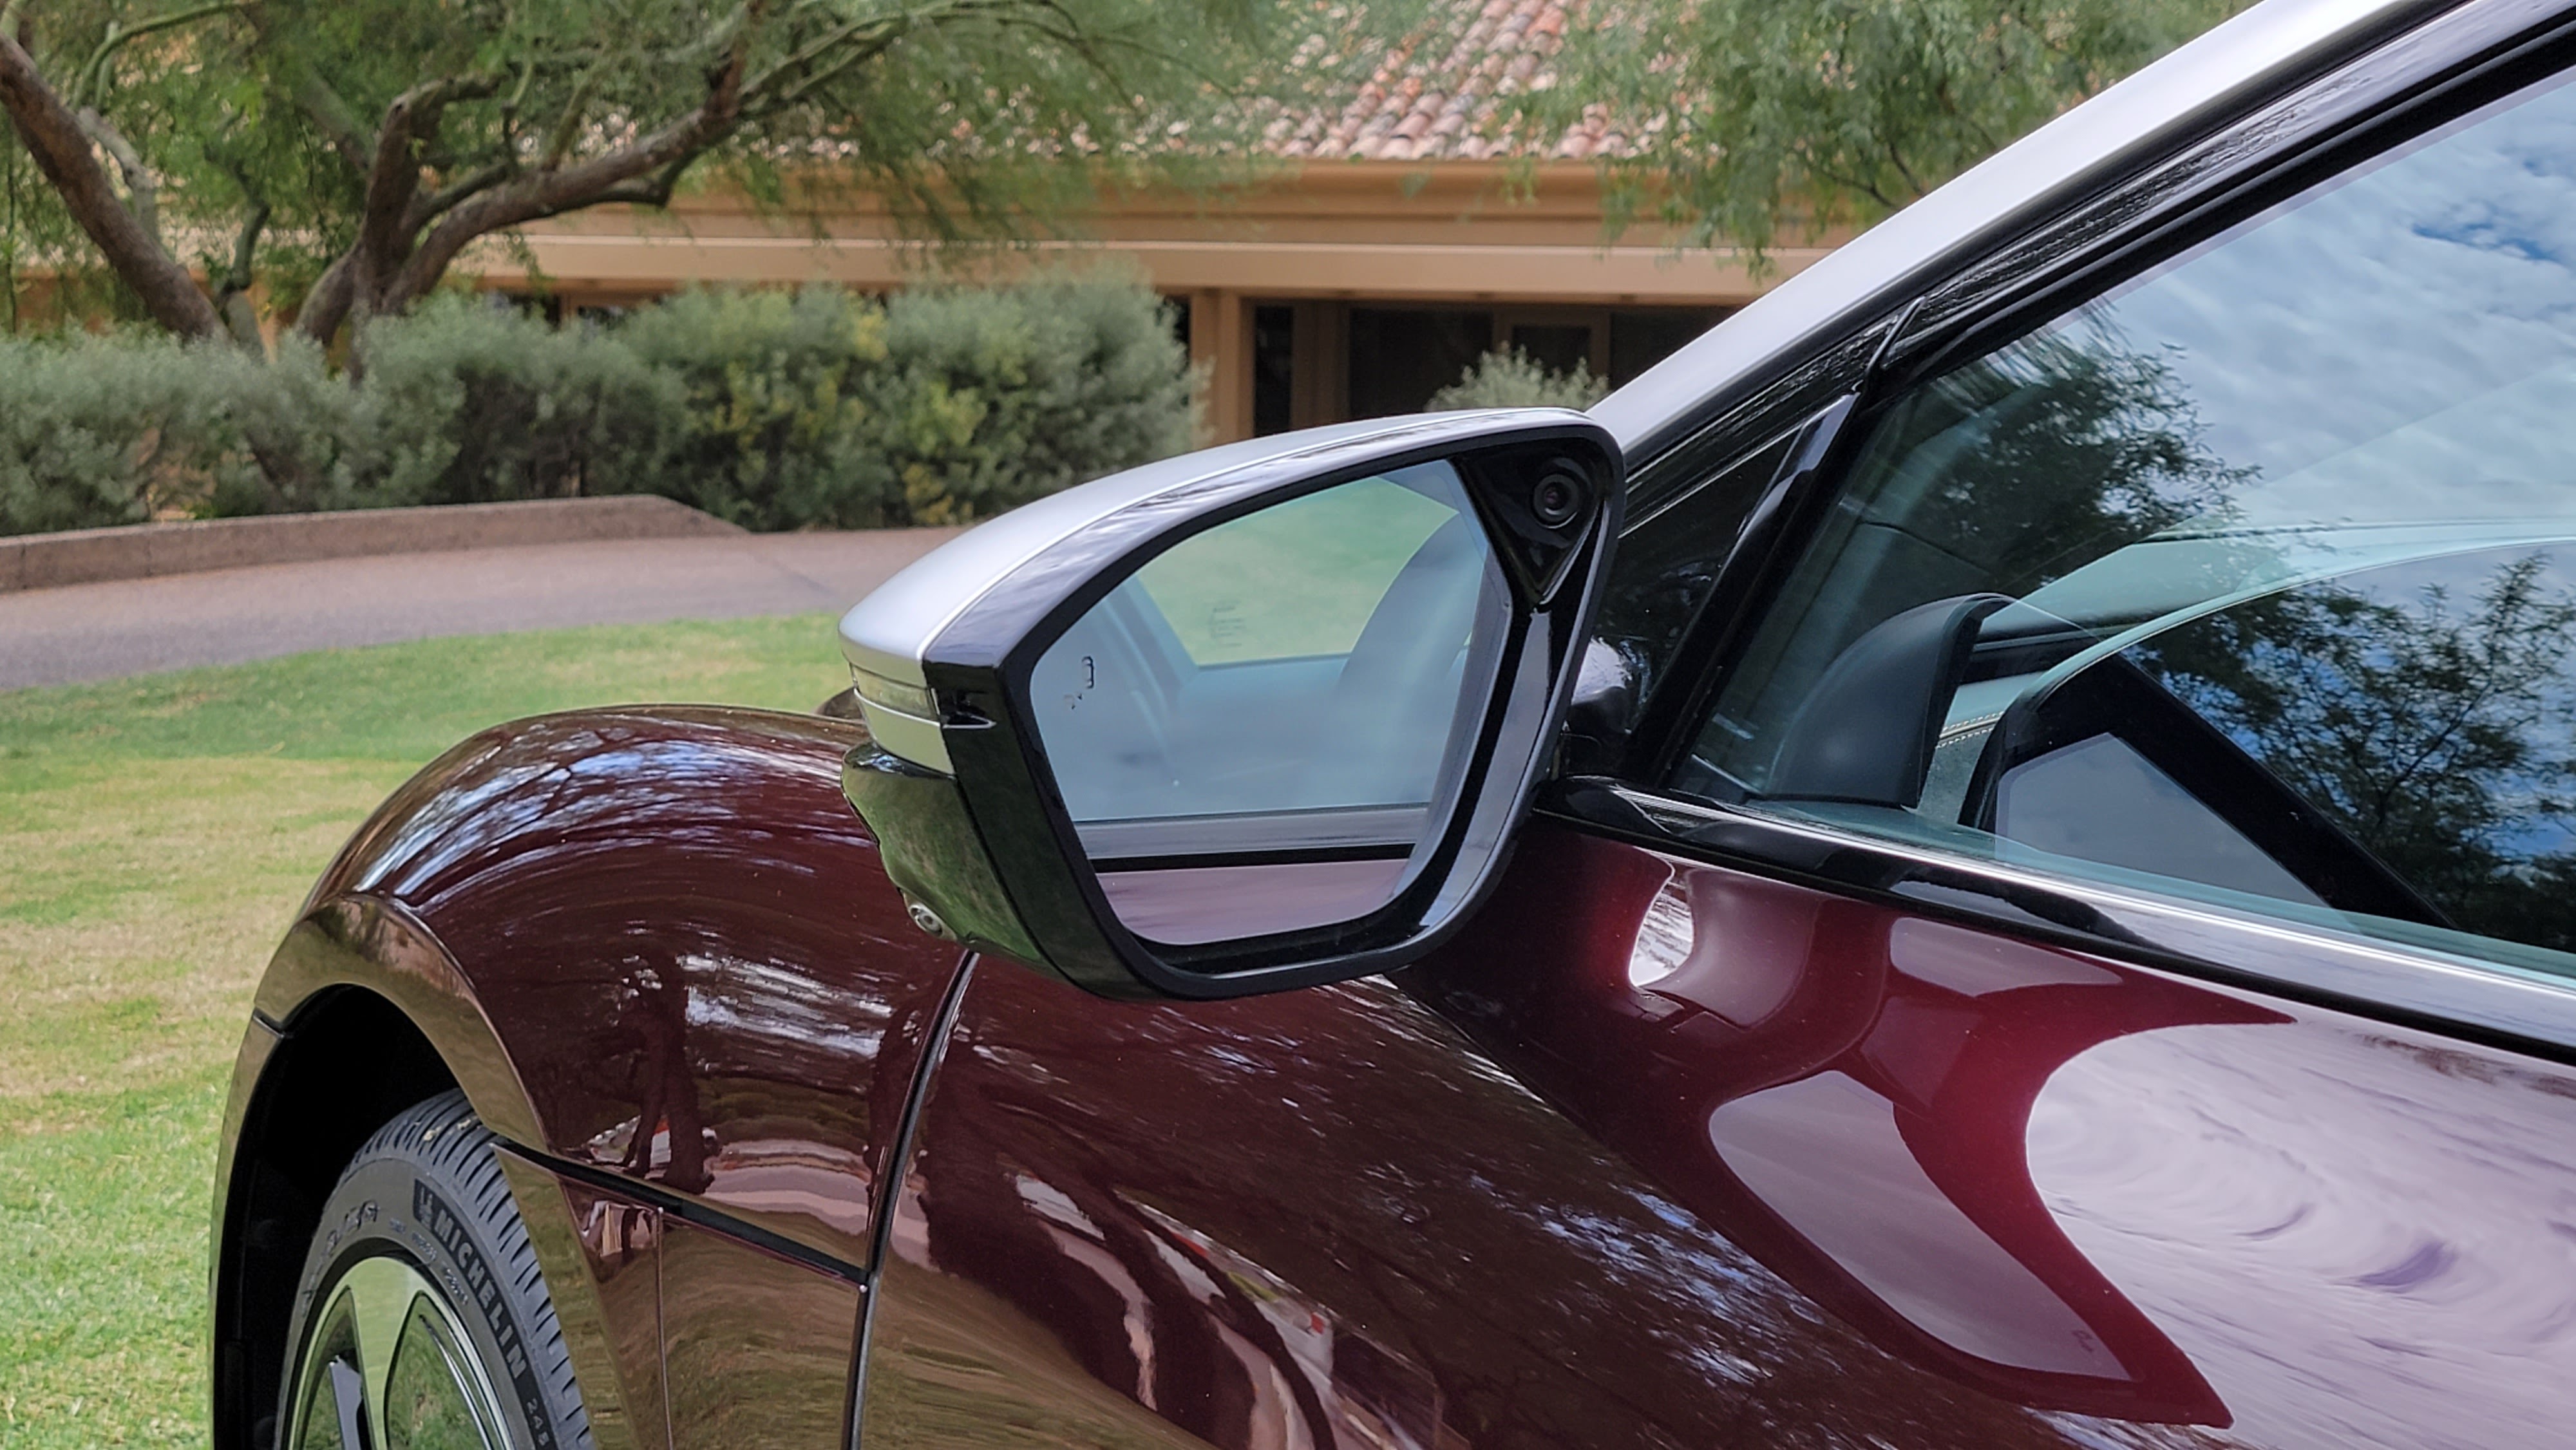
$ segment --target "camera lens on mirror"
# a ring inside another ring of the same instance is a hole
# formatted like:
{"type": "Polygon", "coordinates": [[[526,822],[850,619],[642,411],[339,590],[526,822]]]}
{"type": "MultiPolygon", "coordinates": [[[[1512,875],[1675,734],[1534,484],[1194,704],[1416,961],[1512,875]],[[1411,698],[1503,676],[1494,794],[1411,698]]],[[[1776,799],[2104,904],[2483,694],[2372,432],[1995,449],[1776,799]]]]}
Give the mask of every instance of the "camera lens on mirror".
{"type": "Polygon", "coordinates": [[[1552,472],[1542,479],[1533,491],[1531,498],[1531,512],[1539,522],[1550,528],[1559,528],[1572,521],[1580,511],[1584,493],[1582,482],[1568,473],[1552,472]]]}

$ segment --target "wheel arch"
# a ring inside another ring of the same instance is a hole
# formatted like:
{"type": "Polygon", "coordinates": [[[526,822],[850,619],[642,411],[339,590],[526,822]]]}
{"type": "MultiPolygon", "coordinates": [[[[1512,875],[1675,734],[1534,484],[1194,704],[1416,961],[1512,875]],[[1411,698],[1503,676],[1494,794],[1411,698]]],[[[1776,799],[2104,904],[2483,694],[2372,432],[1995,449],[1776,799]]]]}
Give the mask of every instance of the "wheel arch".
{"type": "Polygon", "coordinates": [[[460,743],[396,791],[351,838],[321,877],[258,987],[219,1137],[210,1264],[215,1450],[268,1450],[258,1422],[274,1412],[295,1277],[324,1202],[349,1159],[379,1125],[419,1100],[454,1086],[503,1143],[502,1163],[568,1337],[594,1434],[613,1444],[623,1423],[649,1438],[660,1405],[639,1397],[629,1417],[569,1191],[616,1167],[583,1155],[599,1124],[582,1094],[594,1083],[561,1067],[636,1049],[604,1044],[628,1010],[617,973],[581,970],[594,941],[564,909],[623,893],[693,891],[712,946],[776,931],[797,891],[840,904],[798,944],[872,949],[898,941],[910,957],[944,959],[931,991],[948,983],[955,948],[912,935],[863,826],[840,793],[839,762],[863,732],[841,721],[702,707],[633,707],[542,717],[493,728],[460,743]]]}
{"type": "Polygon", "coordinates": [[[485,1123],[508,1142],[535,1141],[535,1115],[466,979],[426,928],[394,902],[347,895],[308,913],[282,943],[260,988],[236,1071],[219,1150],[211,1277],[213,1442],[218,1450],[264,1450],[284,1361],[294,1285],[321,1208],[351,1156],[377,1128],[403,1110],[443,1090],[460,1088],[485,1123]]]}

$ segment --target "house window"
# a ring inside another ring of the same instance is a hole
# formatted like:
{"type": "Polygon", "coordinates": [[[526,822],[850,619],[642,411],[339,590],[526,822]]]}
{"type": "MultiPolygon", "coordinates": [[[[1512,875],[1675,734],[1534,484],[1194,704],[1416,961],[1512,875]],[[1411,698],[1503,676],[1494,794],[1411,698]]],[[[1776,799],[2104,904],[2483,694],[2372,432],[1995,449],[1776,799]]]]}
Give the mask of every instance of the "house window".
{"type": "Polygon", "coordinates": [[[1388,308],[1353,306],[1349,313],[1348,415],[1354,419],[1420,412],[1435,392],[1457,381],[1494,345],[1495,317],[1490,310],[1455,308],[1388,308]]]}

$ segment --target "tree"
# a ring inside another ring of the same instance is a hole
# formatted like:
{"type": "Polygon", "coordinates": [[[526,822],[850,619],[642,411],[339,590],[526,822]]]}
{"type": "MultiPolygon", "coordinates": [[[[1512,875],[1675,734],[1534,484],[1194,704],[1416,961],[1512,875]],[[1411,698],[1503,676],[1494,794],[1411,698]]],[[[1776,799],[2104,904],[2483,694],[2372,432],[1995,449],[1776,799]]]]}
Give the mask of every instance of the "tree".
{"type": "Polygon", "coordinates": [[[2453,561],[2280,591],[2206,618],[2138,647],[2136,660],[2463,929],[2559,950],[2576,950],[2576,918],[2567,889],[2576,882],[2576,746],[2576,700],[2570,693],[2571,644],[2576,644],[2576,601],[2549,552],[2500,559],[2465,602],[2440,578],[2416,579],[2453,561]]]}
{"type": "Polygon", "coordinates": [[[1366,47],[1308,45],[1298,66],[1277,63],[1309,32],[1299,0],[500,0],[8,0],[0,4],[0,105],[69,230],[87,239],[152,320],[185,337],[254,336],[245,296],[263,278],[300,295],[299,330],[326,342],[349,320],[400,312],[435,286],[469,245],[541,219],[603,204],[666,205],[691,172],[714,165],[773,205],[843,184],[887,199],[926,236],[1020,235],[1075,207],[1100,186],[1196,176],[1231,155],[1258,111],[1248,96],[1295,97],[1366,47]],[[202,287],[181,253],[193,243],[202,287]]]}
{"type": "Polygon", "coordinates": [[[1553,138],[1572,125],[1606,126],[1619,140],[1601,153],[1615,228],[1648,219],[1673,228],[1684,246],[1742,245],[1760,258],[1782,233],[1877,220],[2249,2],[2244,0],[1609,0],[1569,29],[1548,83],[1504,100],[1494,120],[1521,138],[1553,138]]]}

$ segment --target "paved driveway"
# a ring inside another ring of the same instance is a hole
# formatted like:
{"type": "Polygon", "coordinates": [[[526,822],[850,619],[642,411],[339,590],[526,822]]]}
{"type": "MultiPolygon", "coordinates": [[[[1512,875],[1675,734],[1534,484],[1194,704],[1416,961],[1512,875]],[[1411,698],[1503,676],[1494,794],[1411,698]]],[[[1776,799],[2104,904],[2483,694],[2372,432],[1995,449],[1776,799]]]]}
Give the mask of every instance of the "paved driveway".
{"type": "Polygon", "coordinates": [[[591,624],[725,618],[842,609],[955,531],[928,529],[776,535],[735,535],[528,546],[326,560],[0,594],[0,690],[265,658],[322,648],[591,624]]]}

